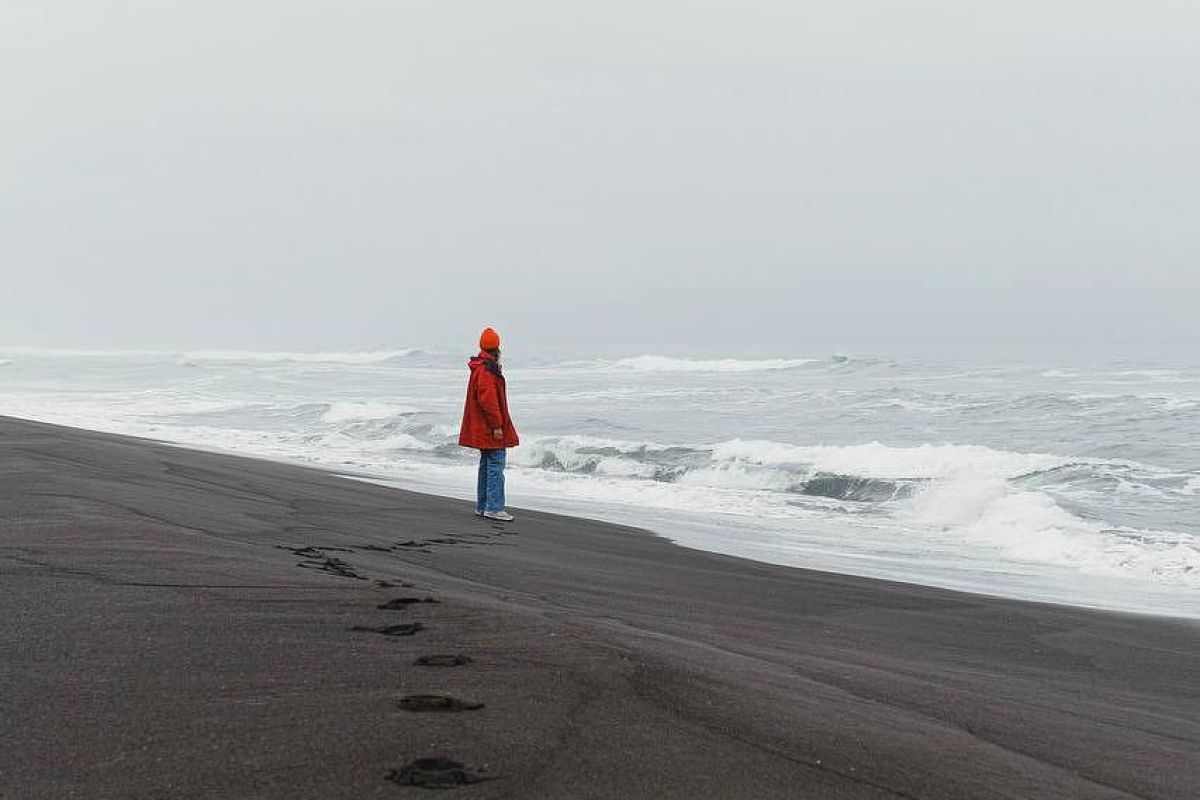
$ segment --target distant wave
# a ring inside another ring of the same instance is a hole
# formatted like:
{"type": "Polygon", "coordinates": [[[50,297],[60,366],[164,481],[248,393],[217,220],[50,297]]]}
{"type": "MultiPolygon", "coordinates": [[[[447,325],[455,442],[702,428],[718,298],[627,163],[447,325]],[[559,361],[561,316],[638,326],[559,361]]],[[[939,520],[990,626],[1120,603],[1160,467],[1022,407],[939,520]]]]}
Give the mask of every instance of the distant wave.
{"type": "Polygon", "coordinates": [[[741,373],[791,369],[815,362],[817,359],[760,359],[756,360],[726,359],[701,360],[649,355],[621,359],[610,364],[615,369],[642,372],[694,372],[741,373]]]}
{"type": "Polygon", "coordinates": [[[37,358],[180,358],[186,363],[210,362],[227,363],[321,363],[354,365],[379,363],[420,354],[421,350],[414,348],[366,351],[269,351],[223,350],[190,351],[182,353],[161,350],[48,348],[17,346],[0,347],[0,354],[7,356],[23,356],[37,358]]]}
{"type": "Polygon", "coordinates": [[[335,352],[251,351],[196,351],[185,353],[183,358],[188,362],[258,363],[273,363],[292,362],[299,363],[370,364],[384,362],[417,354],[421,351],[415,348],[393,350],[335,352]]]}
{"type": "Polygon", "coordinates": [[[1168,369],[1113,370],[1094,372],[1083,372],[1078,370],[1057,368],[1040,372],[1040,377],[1063,379],[1077,379],[1087,382],[1124,385],[1131,382],[1146,381],[1157,383],[1180,383],[1189,380],[1180,370],[1168,369]]]}

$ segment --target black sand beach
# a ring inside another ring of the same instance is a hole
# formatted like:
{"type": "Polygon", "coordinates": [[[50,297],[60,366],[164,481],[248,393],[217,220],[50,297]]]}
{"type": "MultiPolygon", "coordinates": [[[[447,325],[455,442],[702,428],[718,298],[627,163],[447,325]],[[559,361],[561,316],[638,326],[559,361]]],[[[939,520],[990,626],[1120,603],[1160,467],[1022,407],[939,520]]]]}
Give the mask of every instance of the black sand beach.
{"type": "Polygon", "coordinates": [[[1195,798],[1200,792],[1200,624],[1004,600],[768,565],[684,549],[636,530],[529,511],[506,527],[476,518],[467,503],[380,487],[313,470],[8,419],[0,420],[0,798],[388,798],[427,796],[410,782],[466,780],[448,796],[502,798],[1195,798]]]}

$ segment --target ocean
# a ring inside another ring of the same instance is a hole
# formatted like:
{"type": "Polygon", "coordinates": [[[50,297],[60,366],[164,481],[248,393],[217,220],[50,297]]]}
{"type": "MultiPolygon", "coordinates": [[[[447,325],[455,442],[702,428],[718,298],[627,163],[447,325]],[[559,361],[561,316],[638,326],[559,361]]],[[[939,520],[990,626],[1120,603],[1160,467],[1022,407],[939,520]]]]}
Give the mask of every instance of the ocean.
{"type": "MultiPolygon", "coordinates": [[[[884,354],[709,358],[638,354],[610,356],[547,352],[505,356],[510,403],[523,444],[509,455],[509,506],[557,511],[644,527],[687,546],[765,561],[999,595],[1129,611],[1200,617],[1200,369],[1193,364],[1123,358],[1078,361],[890,357],[884,354]]],[[[476,455],[456,445],[470,350],[426,347],[367,352],[148,352],[0,348],[0,414],[325,467],[352,477],[460,498],[473,498],[476,455]]]]}

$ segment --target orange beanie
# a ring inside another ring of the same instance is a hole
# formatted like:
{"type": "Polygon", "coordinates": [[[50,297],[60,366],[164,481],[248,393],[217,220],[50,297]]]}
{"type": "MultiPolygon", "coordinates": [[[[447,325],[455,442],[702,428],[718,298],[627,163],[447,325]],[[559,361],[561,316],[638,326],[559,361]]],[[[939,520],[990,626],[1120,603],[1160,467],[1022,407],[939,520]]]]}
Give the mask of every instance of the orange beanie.
{"type": "Polygon", "coordinates": [[[486,327],[482,332],[480,336],[479,345],[482,350],[496,350],[500,348],[500,336],[492,327],[486,327]]]}

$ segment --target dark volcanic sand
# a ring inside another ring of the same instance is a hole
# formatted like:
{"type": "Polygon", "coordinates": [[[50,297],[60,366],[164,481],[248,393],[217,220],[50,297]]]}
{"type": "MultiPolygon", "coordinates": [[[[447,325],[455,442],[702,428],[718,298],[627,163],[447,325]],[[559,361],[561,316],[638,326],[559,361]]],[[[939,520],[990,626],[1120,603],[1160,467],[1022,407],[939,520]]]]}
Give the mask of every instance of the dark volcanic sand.
{"type": "Polygon", "coordinates": [[[636,530],[529,511],[506,527],[475,518],[466,503],[379,487],[305,469],[0,418],[0,796],[6,798],[385,798],[429,796],[429,785],[469,798],[1194,798],[1200,795],[1200,624],[1003,600],[767,565],[688,550],[636,530]],[[415,714],[399,704],[408,695],[437,695],[484,707],[415,714]]]}

